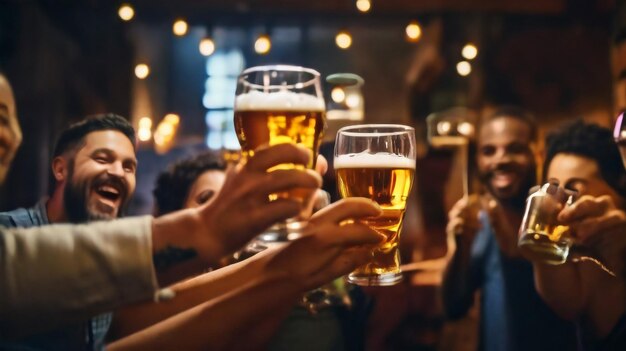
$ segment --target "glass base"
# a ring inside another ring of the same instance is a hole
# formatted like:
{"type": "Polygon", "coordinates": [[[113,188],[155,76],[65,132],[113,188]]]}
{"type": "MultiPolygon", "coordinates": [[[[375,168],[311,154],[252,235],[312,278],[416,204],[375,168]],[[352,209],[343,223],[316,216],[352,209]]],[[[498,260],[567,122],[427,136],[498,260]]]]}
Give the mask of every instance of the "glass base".
{"type": "Polygon", "coordinates": [[[400,283],[403,279],[402,273],[398,271],[398,272],[385,273],[381,274],[373,274],[367,275],[356,273],[352,273],[348,275],[347,281],[350,283],[361,286],[391,286],[400,283]]]}
{"type": "Polygon", "coordinates": [[[552,265],[559,265],[566,262],[569,254],[569,245],[565,242],[553,242],[546,240],[541,241],[537,237],[537,235],[527,234],[519,241],[518,246],[522,255],[530,261],[546,263],[552,265]]]}

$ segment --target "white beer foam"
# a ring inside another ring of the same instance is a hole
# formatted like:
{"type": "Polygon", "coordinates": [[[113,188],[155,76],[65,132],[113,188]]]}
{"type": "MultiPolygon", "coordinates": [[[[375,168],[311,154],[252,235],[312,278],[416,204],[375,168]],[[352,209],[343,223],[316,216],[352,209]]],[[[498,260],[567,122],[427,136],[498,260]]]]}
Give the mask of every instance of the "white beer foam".
{"type": "Polygon", "coordinates": [[[267,110],[286,111],[316,111],[323,112],[325,109],[324,99],[307,94],[285,91],[281,91],[268,93],[257,91],[250,92],[237,96],[235,102],[235,109],[239,111],[263,111],[267,110]]]}
{"type": "Polygon", "coordinates": [[[334,159],[334,169],[357,168],[385,168],[408,169],[415,169],[416,165],[416,161],[404,156],[387,153],[379,153],[373,154],[366,152],[355,154],[348,154],[336,156],[334,159]]]}

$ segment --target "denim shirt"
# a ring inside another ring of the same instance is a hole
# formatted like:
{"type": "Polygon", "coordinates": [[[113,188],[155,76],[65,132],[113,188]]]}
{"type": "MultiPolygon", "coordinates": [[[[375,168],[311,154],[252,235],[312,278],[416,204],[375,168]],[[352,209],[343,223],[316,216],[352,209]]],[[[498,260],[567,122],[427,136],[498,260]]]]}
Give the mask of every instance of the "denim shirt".
{"type": "MultiPolygon", "coordinates": [[[[80,323],[54,330],[32,335],[22,339],[9,341],[0,340],[0,350],[30,351],[39,350],[104,350],[105,337],[111,324],[113,313],[106,313],[92,318],[89,321],[80,323]]],[[[47,200],[45,197],[34,206],[28,209],[22,208],[7,212],[0,213],[0,225],[9,228],[21,227],[26,228],[51,224],[48,219],[46,207],[47,200]]]]}

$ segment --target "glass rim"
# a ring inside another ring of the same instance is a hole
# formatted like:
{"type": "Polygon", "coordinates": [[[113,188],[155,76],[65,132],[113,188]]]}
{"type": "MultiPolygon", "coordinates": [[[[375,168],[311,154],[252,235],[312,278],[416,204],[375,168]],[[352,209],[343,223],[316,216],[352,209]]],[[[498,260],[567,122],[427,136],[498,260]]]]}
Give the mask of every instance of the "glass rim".
{"type": "Polygon", "coordinates": [[[622,133],[622,123],[624,123],[624,120],[623,122],[625,112],[623,110],[617,117],[613,132],[613,136],[616,141],[621,141],[625,138],[622,133]]]}
{"type": "Polygon", "coordinates": [[[320,74],[319,72],[313,69],[305,67],[292,65],[263,65],[261,66],[254,66],[246,69],[240,73],[238,80],[243,85],[256,90],[276,90],[281,91],[286,90],[303,89],[316,84],[317,83],[321,85],[320,74]],[[296,82],[292,84],[282,84],[262,85],[250,82],[242,77],[251,73],[268,72],[270,71],[277,71],[297,73],[306,73],[312,76],[304,82],[296,82]]]}
{"type": "Polygon", "coordinates": [[[386,136],[400,135],[413,132],[413,136],[415,129],[411,126],[399,124],[359,124],[355,125],[347,126],[340,128],[337,132],[337,136],[342,135],[356,137],[386,136]],[[383,131],[352,131],[358,129],[369,129],[380,128],[384,128],[395,129],[397,130],[383,131]]]}

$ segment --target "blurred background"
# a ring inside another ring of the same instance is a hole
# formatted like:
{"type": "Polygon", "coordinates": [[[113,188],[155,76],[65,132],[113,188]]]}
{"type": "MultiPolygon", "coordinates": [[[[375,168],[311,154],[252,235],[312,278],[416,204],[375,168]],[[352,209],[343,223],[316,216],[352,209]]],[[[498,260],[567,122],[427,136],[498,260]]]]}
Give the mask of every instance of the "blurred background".
{"type": "MultiPolygon", "coordinates": [[[[447,208],[461,195],[461,182],[455,175],[454,150],[427,148],[425,118],[432,113],[462,106],[478,113],[498,104],[517,104],[534,112],[544,132],[566,120],[582,117],[609,126],[617,112],[626,106],[626,44],[626,12],[622,0],[536,0],[514,1],[488,0],[176,0],[0,0],[0,68],[13,83],[24,139],[4,189],[2,210],[31,205],[47,192],[51,149],[58,133],[69,124],[94,113],[113,112],[130,118],[139,135],[137,191],[130,210],[132,214],[151,213],[154,178],[172,160],[209,148],[229,154],[239,148],[232,124],[236,77],[244,67],[274,63],[302,65],[318,70],[323,76],[344,71],[360,75],[365,82],[359,91],[346,92],[328,84],[324,87],[328,108],[354,112],[358,121],[414,124],[422,144],[412,207],[408,212],[404,237],[405,262],[440,257],[446,252],[444,230],[447,208]]],[[[438,276],[425,276],[385,291],[389,300],[405,301],[389,307],[389,314],[369,342],[378,346],[393,341],[392,349],[431,349],[442,335],[439,312],[432,289],[413,291],[421,286],[438,286],[438,276]]],[[[333,140],[336,126],[330,124],[326,139],[333,140]]]]}

